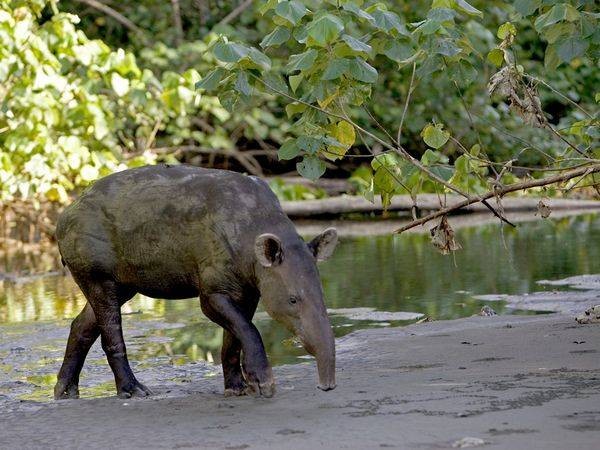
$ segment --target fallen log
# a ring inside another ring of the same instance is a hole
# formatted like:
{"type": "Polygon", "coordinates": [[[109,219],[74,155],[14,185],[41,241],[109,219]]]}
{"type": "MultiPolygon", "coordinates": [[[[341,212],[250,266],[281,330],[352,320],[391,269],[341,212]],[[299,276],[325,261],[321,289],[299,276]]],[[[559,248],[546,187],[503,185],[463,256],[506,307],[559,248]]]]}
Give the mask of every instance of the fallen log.
{"type": "MultiPolygon", "coordinates": [[[[361,196],[338,196],[314,200],[292,201],[285,201],[281,203],[284,211],[291,217],[335,216],[353,213],[379,213],[383,211],[383,207],[378,197],[373,204],[361,196]]],[[[556,198],[546,199],[543,201],[553,210],[584,209],[600,209],[600,201],[556,198]]],[[[540,197],[506,197],[501,200],[504,211],[533,211],[537,210],[540,197]]],[[[436,194],[422,194],[417,196],[417,206],[420,211],[433,211],[441,208],[440,199],[436,194]]],[[[386,210],[391,211],[405,211],[410,213],[414,203],[411,197],[407,195],[398,195],[393,198],[391,204],[386,210]]],[[[463,207],[462,211],[473,212],[485,212],[489,209],[480,203],[476,203],[463,207]]],[[[446,195],[447,206],[463,200],[457,195],[446,195]]]]}

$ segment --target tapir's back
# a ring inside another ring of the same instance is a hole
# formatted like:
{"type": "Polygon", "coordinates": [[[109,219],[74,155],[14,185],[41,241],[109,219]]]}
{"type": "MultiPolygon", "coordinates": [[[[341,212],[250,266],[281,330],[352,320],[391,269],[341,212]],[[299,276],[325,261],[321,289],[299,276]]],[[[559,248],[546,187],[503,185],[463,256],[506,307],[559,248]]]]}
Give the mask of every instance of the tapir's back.
{"type": "Polygon", "coordinates": [[[175,166],[157,165],[128,170],[111,175],[98,181],[61,214],[57,226],[57,237],[62,257],[71,270],[86,272],[102,270],[122,283],[144,286],[150,296],[168,296],[166,292],[153,292],[151,287],[157,284],[156,279],[162,279],[160,290],[168,290],[176,286],[197,285],[203,270],[212,271],[232,265],[231,258],[235,253],[243,258],[245,244],[254,240],[254,230],[262,224],[271,222],[286,227],[291,226],[274,195],[263,181],[230,171],[206,169],[189,166],[175,166]]]}

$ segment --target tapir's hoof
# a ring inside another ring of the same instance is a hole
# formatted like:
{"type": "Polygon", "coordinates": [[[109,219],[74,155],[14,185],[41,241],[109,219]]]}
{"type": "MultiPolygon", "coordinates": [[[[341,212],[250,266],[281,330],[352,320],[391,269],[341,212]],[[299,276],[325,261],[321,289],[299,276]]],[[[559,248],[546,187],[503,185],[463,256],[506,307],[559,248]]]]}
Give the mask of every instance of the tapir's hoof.
{"type": "Polygon", "coordinates": [[[118,389],[117,394],[119,398],[126,399],[134,397],[145,397],[149,396],[153,394],[151,390],[142,384],[136,381],[129,383],[118,389]]]}
{"type": "Polygon", "coordinates": [[[244,387],[228,388],[227,387],[224,391],[224,396],[227,397],[239,396],[243,396],[247,394],[247,388],[245,385],[244,387]]]}
{"type": "Polygon", "coordinates": [[[248,386],[246,388],[246,393],[253,396],[258,397],[264,397],[268,398],[272,397],[275,393],[275,384],[273,380],[263,383],[252,382],[248,382],[248,386]]]}
{"type": "Polygon", "coordinates": [[[78,385],[65,382],[58,380],[54,388],[54,400],[73,399],[79,399],[79,392],[78,385]]]}

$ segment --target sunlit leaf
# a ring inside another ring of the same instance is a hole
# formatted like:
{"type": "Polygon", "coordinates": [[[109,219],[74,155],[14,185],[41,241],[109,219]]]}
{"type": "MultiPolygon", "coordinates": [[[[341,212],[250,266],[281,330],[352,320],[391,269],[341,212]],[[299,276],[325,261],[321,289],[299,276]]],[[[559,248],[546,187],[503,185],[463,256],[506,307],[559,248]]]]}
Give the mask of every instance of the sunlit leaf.
{"type": "Polygon", "coordinates": [[[450,133],[444,130],[442,124],[429,124],[422,130],[421,135],[426,144],[431,147],[435,149],[442,147],[448,140],[450,136],[450,133]]]}

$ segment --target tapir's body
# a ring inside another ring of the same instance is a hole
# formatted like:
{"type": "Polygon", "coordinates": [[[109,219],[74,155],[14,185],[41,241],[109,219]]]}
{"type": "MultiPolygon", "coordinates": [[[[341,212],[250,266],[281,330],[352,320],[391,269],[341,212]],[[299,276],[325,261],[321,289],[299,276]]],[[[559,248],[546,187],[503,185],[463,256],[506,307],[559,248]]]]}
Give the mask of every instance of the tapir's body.
{"type": "Polygon", "coordinates": [[[136,293],[158,298],[176,299],[199,296],[203,310],[208,317],[225,328],[223,359],[226,394],[243,394],[249,386],[254,392],[270,396],[273,391],[272,377],[260,336],[250,321],[260,298],[264,298],[266,310],[300,335],[308,350],[317,356],[322,385],[326,389],[334,387],[332,367],[322,368],[320,358],[329,360],[324,365],[330,366],[334,357],[333,336],[326,316],[315,259],[319,252],[331,254],[327,247],[335,244],[335,232],[330,230],[308,245],[302,240],[266,183],[260,179],[222,170],[203,169],[190,166],[169,166],[162,165],[138,168],[114,174],[98,181],[60,215],[56,233],[61,255],[89,302],[74,323],[55,391],[56,398],[76,397],[79,373],[89,347],[99,334],[115,377],[119,394],[124,396],[148,394],[149,390],[137,382],[128,364],[121,331],[120,306],[136,293]],[[240,365],[240,349],[243,353],[243,374],[240,365]],[[304,298],[303,310],[297,303],[304,298]]]}
{"type": "Polygon", "coordinates": [[[69,266],[88,267],[107,272],[119,282],[147,296],[172,299],[196,297],[204,289],[221,289],[237,298],[242,294],[241,289],[253,286],[254,238],[264,232],[274,232],[291,240],[302,242],[291,222],[282,211],[276,198],[266,183],[255,177],[244,176],[234,172],[205,169],[188,166],[149,166],[112,175],[100,180],[87,192],[65,211],[59,220],[56,233],[62,257],[69,266]]]}

